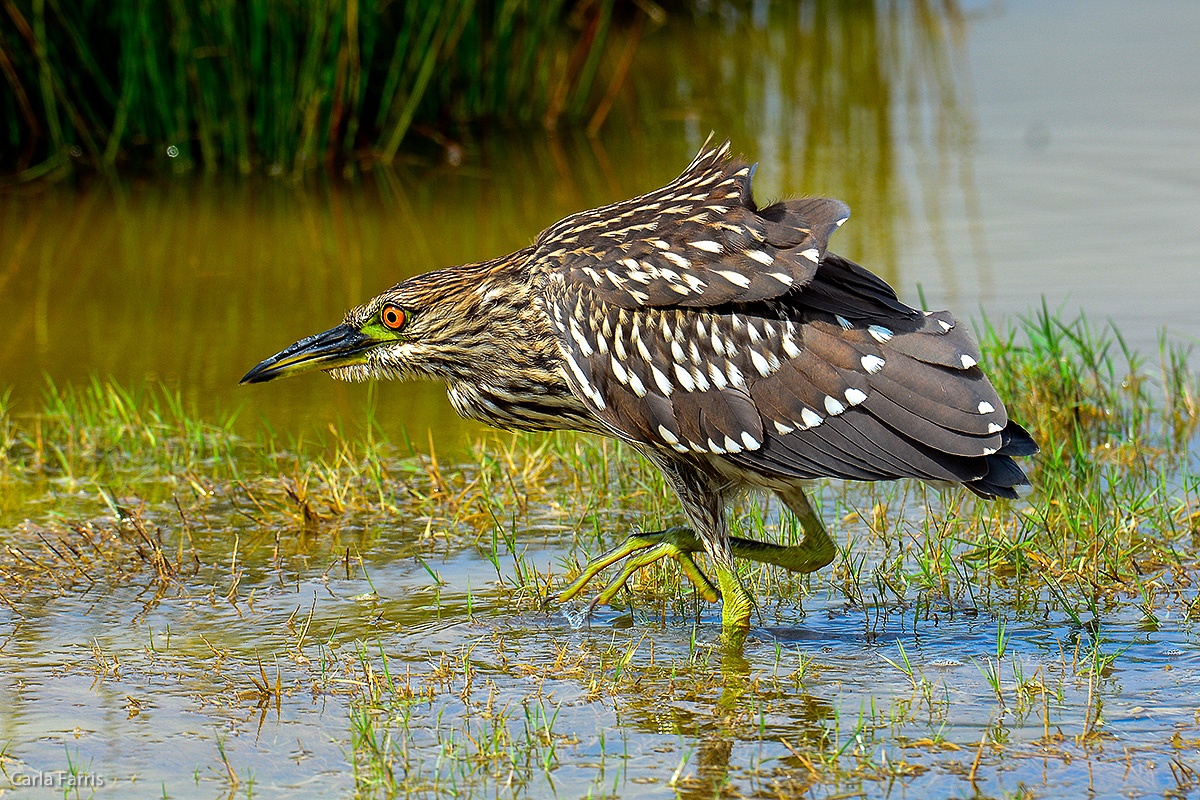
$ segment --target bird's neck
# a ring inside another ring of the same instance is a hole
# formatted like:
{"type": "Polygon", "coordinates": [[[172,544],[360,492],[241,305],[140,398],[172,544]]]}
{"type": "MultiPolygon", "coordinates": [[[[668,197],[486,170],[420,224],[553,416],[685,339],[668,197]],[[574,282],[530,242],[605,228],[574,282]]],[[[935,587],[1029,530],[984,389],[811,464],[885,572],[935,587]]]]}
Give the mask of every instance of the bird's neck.
{"type": "Polygon", "coordinates": [[[569,389],[563,370],[561,352],[546,315],[541,294],[528,267],[528,249],[493,261],[460,266],[429,274],[430,281],[445,285],[445,295],[457,298],[453,308],[445,309],[444,337],[426,339],[428,349],[421,359],[426,375],[447,382],[450,399],[460,414],[505,429],[590,429],[590,415],[569,389]]]}

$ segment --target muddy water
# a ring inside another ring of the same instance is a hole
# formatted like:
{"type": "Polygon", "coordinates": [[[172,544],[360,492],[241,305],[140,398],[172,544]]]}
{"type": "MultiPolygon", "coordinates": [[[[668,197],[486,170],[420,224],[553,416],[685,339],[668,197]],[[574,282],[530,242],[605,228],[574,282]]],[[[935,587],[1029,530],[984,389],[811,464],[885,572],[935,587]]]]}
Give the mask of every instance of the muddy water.
{"type": "MultiPolygon", "coordinates": [[[[890,278],[906,299],[1001,323],[1041,302],[1116,324],[1133,347],[1153,355],[1160,329],[1184,341],[1199,339],[1200,73],[1195,68],[1196,4],[974,4],[931,23],[915,8],[856,11],[807,4],[651,32],[601,137],[492,132],[469,144],[461,167],[428,158],[393,171],[324,182],[182,178],[7,190],[0,199],[0,386],[31,410],[46,382],[162,379],[201,414],[241,407],[238,428],[309,440],[323,436],[332,417],[363,426],[369,390],[313,376],[239,390],[235,381],[265,354],[337,322],[345,309],[410,274],[515,250],[562,215],[652,188],[672,178],[713,130],[756,161],[759,197],[808,192],[842,197],[855,211],[835,247],[890,278]]],[[[816,783],[815,793],[923,797],[1012,794],[1122,796],[1195,791],[1199,649],[1188,618],[1121,612],[1106,618],[1103,638],[1012,590],[970,614],[953,605],[880,604],[865,612],[819,581],[799,604],[768,605],[741,664],[721,666],[714,609],[602,611],[589,629],[557,609],[540,613],[496,584],[515,579],[504,547],[494,568],[486,544],[417,545],[425,526],[377,521],[319,540],[276,542],[236,513],[209,511],[203,570],[182,598],[124,585],[0,606],[0,759],[19,797],[63,793],[18,780],[75,768],[103,796],[386,794],[379,784],[429,794],[650,797],[802,792],[822,770],[805,744],[855,756],[862,773],[816,783]],[[368,666],[413,675],[414,698],[365,724],[354,709],[368,666]],[[1057,700],[1017,702],[1018,678],[1036,675],[1057,700]],[[391,778],[373,773],[362,730],[380,738],[391,778]],[[902,647],[928,683],[912,682],[898,668],[902,647]],[[1002,702],[986,679],[990,663],[999,664],[1002,702]],[[283,700],[255,688],[279,680],[283,700]],[[445,682],[421,695],[434,673],[445,682]]],[[[481,431],[455,418],[438,385],[408,384],[377,387],[375,412],[393,438],[453,461],[481,431]]],[[[521,528],[517,544],[545,571],[566,556],[553,526],[521,528]]],[[[14,515],[3,539],[23,542],[16,520],[76,513],[58,496],[14,515]]],[[[847,512],[826,488],[827,519],[847,512]]]]}

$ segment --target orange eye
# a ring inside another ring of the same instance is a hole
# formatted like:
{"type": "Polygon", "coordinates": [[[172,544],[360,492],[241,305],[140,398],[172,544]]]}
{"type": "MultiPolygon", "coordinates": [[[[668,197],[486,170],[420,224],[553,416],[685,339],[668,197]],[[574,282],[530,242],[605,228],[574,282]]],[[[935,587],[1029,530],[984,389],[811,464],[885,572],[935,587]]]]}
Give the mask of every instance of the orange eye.
{"type": "Polygon", "coordinates": [[[385,326],[392,330],[398,330],[402,328],[406,321],[406,313],[400,308],[393,305],[384,306],[381,317],[385,326]]]}

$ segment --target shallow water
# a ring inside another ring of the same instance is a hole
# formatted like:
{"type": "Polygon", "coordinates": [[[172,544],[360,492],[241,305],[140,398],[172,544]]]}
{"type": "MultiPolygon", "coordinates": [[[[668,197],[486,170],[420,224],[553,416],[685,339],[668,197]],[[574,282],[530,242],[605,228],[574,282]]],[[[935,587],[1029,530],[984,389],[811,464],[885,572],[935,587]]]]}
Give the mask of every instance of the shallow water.
{"type": "MultiPolygon", "coordinates": [[[[516,580],[503,551],[495,573],[474,544],[435,542],[414,546],[417,531],[400,524],[362,533],[364,561],[344,571],[339,552],[357,533],[343,528],[337,540],[283,541],[264,548],[261,527],[234,523],[206,543],[203,572],[183,584],[193,589],[157,600],[136,584],[15,602],[7,612],[0,719],[7,769],[14,782],[69,767],[104,781],[102,796],[302,796],[355,789],[352,752],[358,757],[357,790],[374,796],[360,741],[351,749],[365,684],[390,681],[392,701],[371,713],[398,787],[423,795],[457,791],[466,796],[518,796],[786,794],[812,787],[817,794],[926,797],[1018,794],[1026,786],[1037,796],[1136,796],[1186,788],[1180,768],[1200,769],[1194,696],[1200,677],[1200,652],[1189,620],[1162,618],[1151,627],[1140,613],[1114,609],[1094,632],[1037,597],[1021,601],[994,584],[957,603],[911,594],[905,602],[851,604],[831,581],[816,580],[800,604],[766,598],[742,661],[725,656],[717,643],[719,613],[693,604],[603,609],[582,625],[579,607],[552,603],[543,612],[500,586],[516,580]],[[811,761],[819,752],[841,754],[841,770],[816,783],[811,761]],[[237,534],[244,548],[236,566],[217,554],[237,534]],[[1091,674],[1080,666],[1098,657],[1114,659],[1091,674]],[[413,554],[419,552],[442,581],[437,586],[413,554]],[[996,669],[1001,700],[984,674],[996,669]],[[228,778],[224,760],[240,779],[236,788],[228,778]]],[[[565,551],[537,530],[518,533],[514,544],[544,566],[565,551]]]]}
{"type": "MultiPolygon", "coordinates": [[[[1152,624],[1129,604],[1109,611],[1096,632],[1045,599],[993,581],[959,603],[916,596],[849,602],[833,575],[814,578],[799,603],[766,595],[743,661],[726,660],[717,644],[718,610],[691,602],[601,610],[587,627],[577,606],[541,608],[517,591],[509,547],[467,535],[425,538],[427,520],[367,518],[317,532],[266,530],[215,498],[189,536],[202,566],[178,591],[158,598],[148,577],[59,594],[51,587],[0,607],[0,761],[17,797],[64,794],[20,781],[76,766],[102,797],[386,795],[363,757],[363,729],[384,737],[393,788],[426,795],[684,797],[857,793],[870,797],[1194,795],[1200,785],[1200,720],[1195,709],[1200,653],[1184,593],[1152,624]],[[363,687],[386,670],[415,694],[363,718],[363,687]],[[843,754],[836,771],[811,760],[818,752],[843,754]],[[997,663],[1000,697],[984,674],[997,663]],[[902,645],[916,679],[899,670],[902,645]],[[1045,689],[1018,691],[1018,676],[1045,689]],[[1079,664],[1116,656],[1090,672],[1079,664]]],[[[811,193],[844,197],[855,211],[834,247],[891,279],[905,299],[1002,324],[1041,303],[1115,323],[1131,346],[1155,360],[1160,329],[1177,342],[1199,339],[1200,74],[1193,66],[1200,5],[1185,3],[972,4],[936,34],[911,7],[865,12],[809,5],[793,20],[779,3],[765,25],[750,15],[696,30],[661,28],[642,46],[628,90],[599,138],[497,131],[470,143],[460,168],[428,160],[342,182],[196,179],[11,189],[0,196],[0,374],[19,411],[35,408],[47,376],[58,385],[162,379],[202,415],[239,407],[238,431],[312,440],[327,437],[331,418],[365,427],[369,390],[315,376],[238,389],[236,380],[266,354],[339,321],[343,311],[409,274],[513,251],[564,215],[661,185],[682,168],[711,130],[757,162],[758,197],[811,193]]],[[[393,384],[374,388],[375,414],[392,438],[453,464],[482,431],[456,418],[439,385],[393,384]]],[[[37,539],[18,522],[105,518],[94,486],[60,486],[30,504],[5,502],[0,541],[32,549],[37,539]]],[[[514,546],[545,573],[577,555],[551,514],[513,525],[514,546]]],[[[180,485],[150,488],[125,475],[121,488],[163,499],[150,509],[171,543],[185,534],[167,499],[180,485]]],[[[850,522],[837,527],[841,541],[858,540],[870,568],[885,556],[850,522]]],[[[827,521],[862,504],[824,486],[827,521]]],[[[615,532],[637,516],[603,517],[615,532]]]]}

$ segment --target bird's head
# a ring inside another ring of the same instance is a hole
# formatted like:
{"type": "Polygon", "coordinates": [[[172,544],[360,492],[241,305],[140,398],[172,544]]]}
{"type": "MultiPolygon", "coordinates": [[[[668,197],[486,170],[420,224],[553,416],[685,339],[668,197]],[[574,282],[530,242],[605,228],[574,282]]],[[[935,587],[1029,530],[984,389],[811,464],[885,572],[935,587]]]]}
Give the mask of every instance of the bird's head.
{"type": "Polygon", "coordinates": [[[468,366],[486,359],[484,349],[497,335],[483,326],[484,316],[479,313],[479,306],[486,298],[488,271],[460,267],[432,272],[407,280],[347,313],[342,324],[324,332],[304,338],[258,364],[239,381],[243,384],[263,382],[319,369],[343,380],[432,377],[453,380],[468,366]]]}

